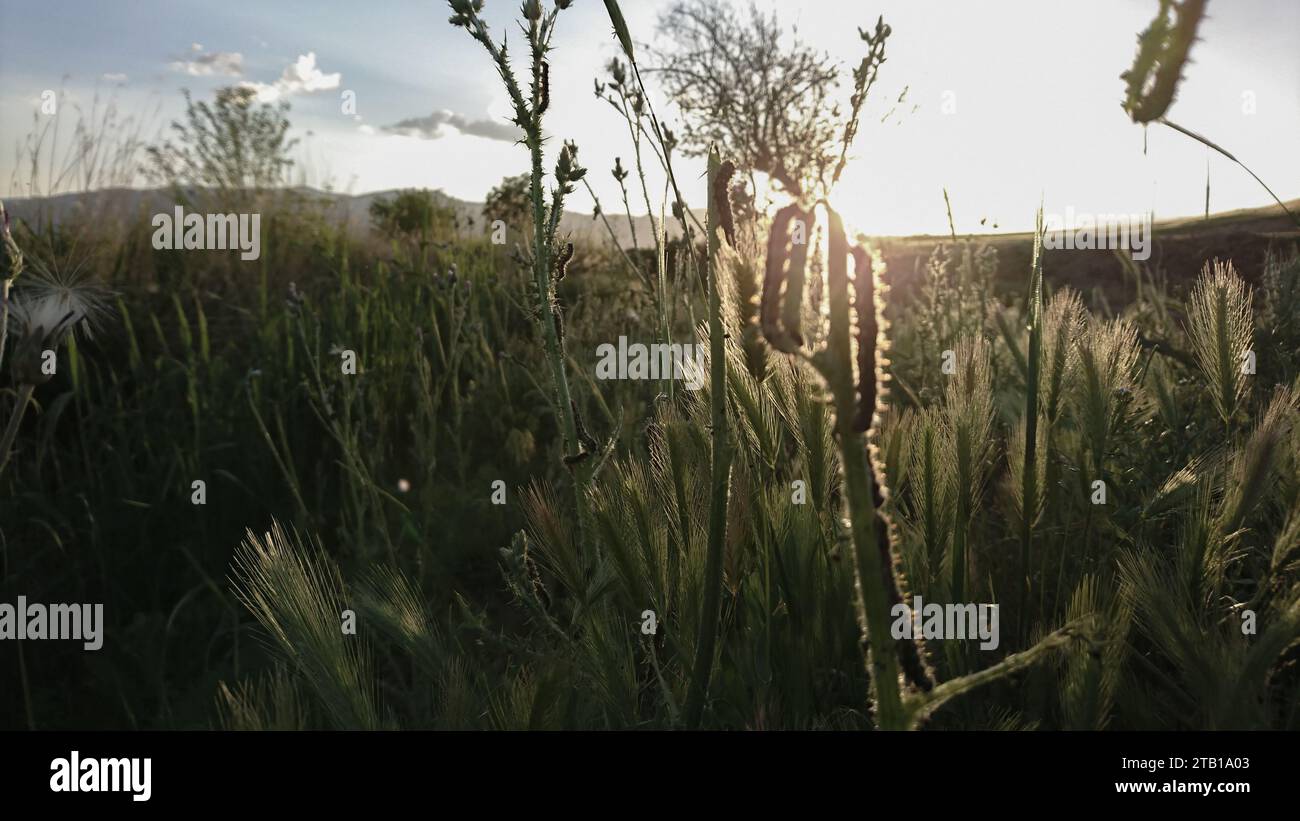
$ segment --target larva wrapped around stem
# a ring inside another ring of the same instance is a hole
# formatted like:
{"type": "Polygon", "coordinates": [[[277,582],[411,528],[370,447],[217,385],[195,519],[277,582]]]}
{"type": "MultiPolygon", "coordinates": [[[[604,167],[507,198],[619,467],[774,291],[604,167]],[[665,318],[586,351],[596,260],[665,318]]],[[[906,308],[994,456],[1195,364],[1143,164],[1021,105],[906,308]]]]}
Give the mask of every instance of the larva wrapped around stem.
{"type": "Polygon", "coordinates": [[[807,255],[807,226],[810,215],[795,202],[779,210],[774,218],[769,237],[761,309],[761,323],[764,336],[773,347],[785,353],[795,353],[804,342],[800,332],[800,318],[802,307],[802,293],[807,255]]]}

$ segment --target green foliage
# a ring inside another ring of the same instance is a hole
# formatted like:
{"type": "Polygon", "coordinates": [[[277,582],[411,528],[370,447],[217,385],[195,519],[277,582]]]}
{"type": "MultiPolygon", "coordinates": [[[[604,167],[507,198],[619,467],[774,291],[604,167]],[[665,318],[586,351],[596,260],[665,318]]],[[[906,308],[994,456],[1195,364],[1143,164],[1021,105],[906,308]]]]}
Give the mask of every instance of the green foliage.
{"type": "Polygon", "coordinates": [[[415,240],[423,249],[434,237],[446,241],[455,226],[455,215],[451,209],[438,203],[433,192],[426,189],[399,191],[394,197],[377,199],[371,203],[369,211],[373,226],[383,235],[393,239],[415,240]]]}
{"type": "MultiPolygon", "coordinates": [[[[210,297],[223,264],[189,265],[167,291],[120,298],[117,339],[74,340],[69,367],[37,390],[5,476],[5,595],[109,596],[110,632],[130,637],[87,664],[82,653],[29,658],[29,676],[86,680],[77,711],[33,689],[35,725],[298,727],[684,727],[707,581],[712,387],[656,402],[653,384],[577,380],[577,407],[591,429],[617,440],[588,491],[594,549],[580,547],[566,495],[560,426],[548,403],[543,347],[528,308],[518,300],[528,273],[499,267],[486,243],[458,239],[410,277],[286,201],[254,287],[210,297]],[[318,537],[324,552],[284,536],[244,549],[246,575],[227,564],[241,524],[273,532],[272,517],[318,537]],[[369,668],[339,655],[339,598],[357,613],[369,668]],[[223,578],[230,574],[261,596],[250,618],[223,578]],[[338,350],[358,352],[358,375],[340,373],[338,350]],[[207,506],[189,504],[193,479],[208,480],[207,506]],[[508,505],[490,504],[493,480],[506,481],[508,505]],[[644,610],[655,612],[657,632],[641,633],[644,610]]],[[[1121,318],[1100,319],[1064,289],[1045,301],[1036,484],[1039,505],[1027,568],[1021,567],[1023,420],[1028,395],[992,309],[958,346],[960,370],[911,403],[896,389],[875,435],[903,573],[911,592],[933,601],[952,601],[954,539],[966,530],[967,600],[1004,603],[1003,647],[986,657],[930,642],[938,694],[913,703],[930,725],[1143,728],[1295,726],[1290,668],[1300,556],[1300,458],[1295,389],[1274,394],[1267,346],[1230,431],[1225,430],[1200,369],[1158,354],[1147,368],[1121,318]],[[1062,623],[1092,627],[1048,642],[1056,661],[1019,656],[1062,623]],[[1088,501],[1098,453],[1111,496],[1104,507],[1088,501]],[[1027,598],[1022,630],[1009,630],[1019,598],[1027,598]],[[1243,634],[1243,610],[1255,612],[1259,632],[1243,634]]],[[[868,669],[862,664],[849,547],[838,521],[845,496],[833,414],[807,365],[746,341],[755,259],[724,245],[719,260],[732,464],[716,643],[701,727],[870,727],[868,669]],[[795,503],[794,481],[806,482],[805,504],[795,503]]],[[[617,287],[618,260],[587,250],[569,278],[567,338],[575,362],[620,333],[655,338],[659,317],[617,287]]],[[[918,386],[942,360],[923,360],[912,328],[935,311],[923,295],[893,304],[891,373],[918,386]]],[[[1256,292],[1256,339],[1289,332],[1269,287],[1256,292]]],[[[998,299],[992,278],[986,285],[1011,328],[1024,328],[1016,293],[998,299]]],[[[11,664],[5,687],[23,688],[11,664]]]]}
{"type": "Polygon", "coordinates": [[[174,137],[145,149],[151,164],[149,170],[156,180],[172,186],[193,186],[218,189],[224,192],[266,189],[282,183],[292,162],[288,155],[298,141],[285,138],[289,125],[287,103],[256,105],[256,90],[238,86],[217,89],[213,103],[194,101],[189,91],[185,91],[186,112],[184,121],[173,121],[171,127],[174,137]]]}
{"type": "Polygon", "coordinates": [[[500,184],[492,188],[486,195],[482,211],[484,219],[490,221],[501,220],[509,227],[519,231],[526,231],[531,218],[531,202],[529,192],[530,181],[527,173],[504,178],[500,184]]]}

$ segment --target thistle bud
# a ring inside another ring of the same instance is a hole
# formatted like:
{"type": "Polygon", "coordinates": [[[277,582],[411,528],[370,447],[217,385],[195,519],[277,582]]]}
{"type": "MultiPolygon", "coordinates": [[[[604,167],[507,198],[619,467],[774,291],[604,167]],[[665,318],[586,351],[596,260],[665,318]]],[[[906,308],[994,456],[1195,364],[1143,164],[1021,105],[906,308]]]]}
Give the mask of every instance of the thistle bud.
{"type": "Polygon", "coordinates": [[[624,86],[626,79],[626,73],[622,62],[617,59],[612,59],[608,66],[608,70],[611,76],[612,84],[617,87],[624,86]]]}
{"type": "Polygon", "coordinates": [[[454,26],[469,28],[476,18],[483,5],[483,0],[448,0],[453,13],[449,21],[454,26]]]}
{"type": "Polygon", "coordinates": [[[572,183],[579,181],[585,176],[587,170],[579,165],[576,156],[579,148],[571,141],[566,141],[560,153],[555,173],[556,179],[564,193],[571,193],[574,189],[572,183]]]}

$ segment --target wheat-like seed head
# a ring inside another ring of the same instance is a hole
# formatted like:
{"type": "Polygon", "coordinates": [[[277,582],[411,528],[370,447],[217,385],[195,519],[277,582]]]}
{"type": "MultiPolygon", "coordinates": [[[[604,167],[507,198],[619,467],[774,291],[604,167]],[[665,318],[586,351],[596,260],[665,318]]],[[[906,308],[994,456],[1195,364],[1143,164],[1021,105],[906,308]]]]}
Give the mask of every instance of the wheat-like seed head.
{"type": "MultiPolygon", "coordinates": [[[[1009,439],[1007,453],[1012,499],[1016,513],[1022,518],[1025,514],[1025,486],[1021,478],[1024,474],[1027,444],[1026,421],[1023,417],[1016,422],[1009,439]]],[[[1039,425],[1036,431],[1035,470],[1037,491],[1034,495],[1033,508],[1029,513],[1030,522],[1036,521],[1045,507],[1046,495],[1042,490],[1046,484],[1047,450],[1047,426],[1039,425]]]]}
{"type": "Polygon", "coordinates": [[[1073,380],[1078,364],[1078,337],[1085,327],[1087,314],[1078,293],[1067,287],[1056,293],[1048,304],[1043,323],[1043,393],[1040,399],[1040,406],[1045,412],[1049,424],[1054,424],[1059,417],[1067,387],[1073,380]]]}
{"type": "Polygon", "coordinates": [[[1233,416],[1245,398],[1247,382],[1242,362],[1253,343],[1254,325],[1250,290],[1237,274],[1231,262],[1221,262],[1216,259],[1211,267],[1207,262],[1191,294],[1188,315],[1187,333],[1191,341],[1195,358],[1211,389],[1211,397],[1217,411],[1226,424],[1233,416]]]}
{"type": "Polygon", "coordinates": [[[339,728],[378,729],[382,724],[373,691],[373,669],[364,645],[356,638],[343,635],[339,628],[339,615],[348,600],[339,567],[317,547],[303,544],[295,533],[274,522],[271,530],[260,537],[250,530],[235,557],[236,595],[269,633],[274,645],[313,687],[339,728]]]}
{"type": "Polygon", "coordinates": [[[218,684],[218,708],[223,729],[241,731],[299,731],[308,729],[309,712],[305,699],[292,675],[280,664],[271,672],[252,680],[244,679],[231,688],[223,681],[218,684]]]}
{"type": "Polygon", "coordinates": [[[1300,398],[1289,386],[1277,390],[1256,426],[1242,447],[1234,456],[1228,472],[1228,480],[1219,518],[1220,530],[1225,536],[1234,532],[1242,525],[1248,515],[1270,491],[1270,479],[1284,456],[1288,438],[1296,427],[1300,398]]]}
{"type": "Polygon", "coordinates": [[[931,565],[937,567],[944,552],[948,536],[952,497],[946,490],[946,472],[944,467],[943,448],[944,429],[943,412],[937,408],[926,408],[919,413],[911,426],[907,451],[910,455],[909,484],[916,525],[923,535],[931,565]]]}
{"type": "Polygon", "coordinates": [[[1078,376],[1075,392],[1076,409],[1086,444],[1091,454],[1094,477],[1100,476],[1111,439],[1120,426],[1133,418],[1143,403],[1138,381],[1141,351],[1135,326],[1125,320],[1116,319],[1105,322],[1092,321],[1080,341],[1078,376]]]}
{"type": "Polygon", "coordinates": [[[961,340],[955,349],[956,371],[951,377],[945,392],[944,417],[944,457],[947,476],[956,497],[966,499],[969,510],[973,511],[987,478],[994,408],[992,389],[991,346],[983,337],[968,337],[961,340]]]}

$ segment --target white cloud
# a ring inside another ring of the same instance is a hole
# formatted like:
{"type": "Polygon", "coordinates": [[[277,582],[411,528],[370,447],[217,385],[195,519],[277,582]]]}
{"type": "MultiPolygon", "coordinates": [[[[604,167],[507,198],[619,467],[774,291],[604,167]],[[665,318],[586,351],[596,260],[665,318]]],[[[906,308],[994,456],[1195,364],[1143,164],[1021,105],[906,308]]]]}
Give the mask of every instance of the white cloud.
{"type": "Polygon", "coordinates": [[[125,84],[128,79],[128,75],[124,73],[104,73],[101,78],[107,82],[117,84],[125,84]]]}
{"type": "Polygon", "coordinates": [[[257,95],[256,99],[260,102],[274,102],[284,97],[302,93],[311,93],[339,88],[341,73],[324,74],[316,65],[316,56],[313,51],[298,57],[296,61],[285,68],[280,78],[273,83],[249,82],[240,83],[241,87],[253,89],[257,95]]]}
{"type": "Polygon", "coordinates": [[[442,109],[424,117],[409,118],[394,124],[382,127],[384,131],[389,133],[435,140],[446,136],[448,127],[466,135],[516,143],[523,135],[518,126],[492,119],[484,119],[472,120],[465,115],[442,109]]]}
{"type": "Polygon", "coordinates": [[[202,44],[193,43],[187,59],[179,59],[170,63],[169,67],[173,70],[193,76],[240,76],[243,72],[243,54],[238,52],[204,52],[202,44]]]}

